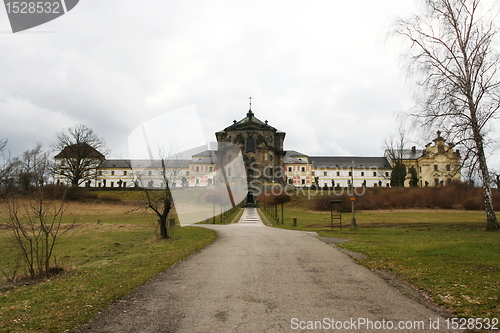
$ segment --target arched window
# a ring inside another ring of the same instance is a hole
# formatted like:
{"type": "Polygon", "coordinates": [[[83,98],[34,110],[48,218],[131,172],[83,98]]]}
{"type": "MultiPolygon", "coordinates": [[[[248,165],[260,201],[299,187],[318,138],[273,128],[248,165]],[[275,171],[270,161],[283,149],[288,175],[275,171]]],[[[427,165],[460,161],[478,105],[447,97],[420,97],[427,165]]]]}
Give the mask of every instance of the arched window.
{"type": "Polygon", "coordinates": [[[248,137],[247,141],[246,150],[247,154],[249,152],[255,152],[255,139],[252,137],[248,137]]]}

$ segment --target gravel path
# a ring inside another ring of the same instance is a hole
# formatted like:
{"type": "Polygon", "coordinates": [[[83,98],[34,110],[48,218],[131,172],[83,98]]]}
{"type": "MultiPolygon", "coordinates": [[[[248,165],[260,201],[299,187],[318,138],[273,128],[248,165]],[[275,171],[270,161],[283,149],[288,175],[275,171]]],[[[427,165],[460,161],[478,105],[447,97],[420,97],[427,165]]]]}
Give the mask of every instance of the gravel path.
{"type": "Polygon", "coordinates": [[[336,324],[339,332],[447,332],[444,318],[401,293],[373,272],[355,263],[351,258],[308,233],[267,227],[258,221],[251,222],[255,216],[250,211],[243,215],[240,223],[229,225],[205,225],[218,232],[219,237],[213,244],[163,273],[122,300],[118,301],[81,328],[79,332],[142,332],[301,332],[331,331],[336,324]],[[438,322],[441,329],[432,328],[438,322]],[[401,323],[405,328],[397,329],[401,323]]]}

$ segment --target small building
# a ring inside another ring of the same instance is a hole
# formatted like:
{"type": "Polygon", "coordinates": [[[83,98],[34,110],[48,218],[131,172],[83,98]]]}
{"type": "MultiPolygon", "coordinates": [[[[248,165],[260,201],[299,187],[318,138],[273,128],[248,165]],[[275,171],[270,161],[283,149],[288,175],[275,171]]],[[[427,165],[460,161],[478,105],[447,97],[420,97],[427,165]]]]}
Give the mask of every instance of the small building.
{"type": "MultiPolygon", "coordinates": [[[[396,162],[395,156],[401,159],[408,171],[413,166],[417,172],[418,179],[420,187],[433,186],[441,186],[448,185],[456,181],[461,181],[461,158],[459,150],[455,150],[453,144],[448,144],[442,136],[439,130],[437,136],[432,142],[427,144],[424,149],[417,149],[415,146],[410,149],[404,149],[395,153],[397,154],[391,154],[386,150],[386,156],[393,166],[396,162]]],[[[405,182],[405,186],[410,186],[410,174],[408,174],[405,182]]]]}
{"type": "MultiPolygon", "coordinates": [[[[386,151],[385,156],[375,157],[343,156],[310,156],[294,150],[284,151],[284,133],[255,117],[250,104],[250,108],[245,117],[215,134],[218,142],[218,150],[206,150],[193,155],[190,160],[171,160],[166,162],[145,160],[106,159],[102,154],[88,145],[67,147],[55,157],[58,170],[55,176],[55,181],[68,184],[68,178],[64,173],[70,164],[82,154],[87,158],[83,181],[78,186],[117,188],[125,188],[138,186],[151,187],[160,187],[165,184],[165,177],[169,178],[169,184],[172,188],[181,187],[194,187],[215,185],[223,180],[217,178],[217,169],[224,165],[222,174],[233,179],[242,179],[246,176],[250,190],[273,184],[285,184],[300,187],[389,187],[393,167],[396,161],[392,156],[399,156],[408,169],[413,166],[418,174],[419,186],[442,186],[461,179],[460,173],[461,163],[460,153],[437,132],[438,137],[422,149],[413,148],[399,151],[395,155],[386,151]],[[239,154],[243,157],[244,166],[233,164],[239,154]]],[[[410,179],[408,175],[404,186],[409,186],[410,179]]]]}
{"type": "Polygon", "coordinates": [[[61,184],[77,186],[88,186],[91,181],[96,179],[99,165],[106,159],[105,156],[87,143],[77,143],[66,147],[54,157],[55,165],[54,180],[56,184],[61,184]]]}
{"type": "Polygon", "coordinates": [[[92,187],[105,188],[127,188],[139,186],[150,188],[162,188],[165,184],[165,178],[169,179],[169,186],[173,188],[178,187],[187,186],[188,182],[187,178],[189,173],[189,160],[172,160],[162,164],[162,161],[118,159],[110,159],[102,162],[98,168],[97,176],[92,183],[92,187]]]}
{"type": "Polygon", "coordinates": [[[305,154],[292,150],[286,152],[284,163],[285,177],[285,184],[292,185],[300,187],[308,187],[314,184],[312,178],[313,174],[312,169],[312,165],[309,161],[309,156],[305,154]]]}
{"type": "Polygon", "coordinates": [[[375,187],[380,186],[387,187],[390,183],[391,165],[385,157],[366,157],[332,156],[310,156],[294,151],[287,151],[285,158],[285,176],[288,184],[301,187],[314,185],[321,188],[330,187],[359,187],[363,186],[368,187],[375,187]]]}
{"type": "Polygon", "coordinates": [[[390,183],[391,165],[385,157],[381,157],[331,156],[312,156],[308,159],[312,162],[315,180],[320,187],[334,187],[347,187],[351,186],[358,187],[388,187],[390,183]]]}
{"type": "Polygon", "coordinates": [[[191,160],[188,164],[189,169],[187,174],[189,179],[189,186],[202,186],[213,185],[217,180],[216,174],[217,168],[217,159],[216,152],[212,150],[207,150],[200,153],[193,155],[191,160]]]}

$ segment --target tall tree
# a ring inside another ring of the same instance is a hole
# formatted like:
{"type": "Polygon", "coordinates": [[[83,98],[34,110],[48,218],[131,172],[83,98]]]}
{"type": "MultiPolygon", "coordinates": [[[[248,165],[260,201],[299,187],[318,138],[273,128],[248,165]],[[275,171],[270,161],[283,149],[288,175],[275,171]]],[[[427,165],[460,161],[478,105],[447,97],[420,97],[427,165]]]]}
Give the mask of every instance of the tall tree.
{"type": "Polygon", "coordinates": [[[99,165],[105,158],[106,148],[104,139],[100,137],[91,129],[84,125],[80,124],[62,131],[56,134],[57,141],[53,146],[54,150],[60,152],[55,156],[56,162],[54,170],[55,175],[67,180],[73,187],[78,186],[85,181],[92,180],[96,178],[97,169],[99,165]]]}
{"type": "Polygon", "coordinates": [[[493,45],[498,31],[493,22],[494,14],[491,8],[484,8],[486,1],[482,0],[423,0],[424,8],[423,12],[408,19],[400,19],[395,26],[394,32],[410,43],[407,56],[410,72],[417,76],[417,81],[421,89],[418,111],[413,114],[428,127],[437,126],[447,131],[448,136],[453,138],[467,149],[466,156],[474,165],[478,165],[483,185],[487,221],[486,230],[493,230],[499,227],[493,207],[489,174],[485,151],[488,145],[488,134],[500,106],[500,83],[498,73],[500,66],[500,58],[493,45]]]}
{"type": "Polygon", "coordinates": [[[397,160],[394,165],[391,173],[390,184],[391,182],[391,187],[404,187],[407,174],[407,171],[406,166],[401,160],[397,160]]]}
{"type": "Polygon", "coordinates": [[[408,172],[410,176],[410,187],[418,187],[419,180],[418,175],[416,168],[412,165],[409,169],[408,172]]]}
{"type": "Polygon", "coordinates": [[[11,192],[7,199],[2,202],[2,209],[6,216],[7,225],[11,231],[12,239],[23,259],[27,271],[32,279],[49,275],[54,272],[62,270],[62,268],[51,267],[50,262],[57,244],[62,236],[75,226],[76,219],[69,223],[63,216],[68,206],[65,199],[66,191],[60,200],[55,200],[53,196],[46,192],[45,184],[49,173],[49,155],[42,150],[42,144],[37,144],[34,149],[25,152],[16,164],[15,174],[19,184],[29,191],[29,196],[18,196],[15,192],[11,192]]]}
{"type": "Polygon", "coordinates": [[[407,176],[407,170],[406,166],[404,162],[405,156],[405,146],[406,138],[405,129],[400,125],[397,138],[391,137],[385,141],[385,156],[388,160],[392,166],[392,170],[390,180],[391,187],[403,187],[407,176]]]}
{"type": "Polygon", "coordinates": [[[37,143],[33,149],[23,152],[21,158],[14,159],[16,181],[18,186],[24,190],[27,191],[35,187],[39,187],[45,185],[49,176],[49,169],[50,163],[48,153],[43,150],[43,146],[41,143],[37,143]]]}

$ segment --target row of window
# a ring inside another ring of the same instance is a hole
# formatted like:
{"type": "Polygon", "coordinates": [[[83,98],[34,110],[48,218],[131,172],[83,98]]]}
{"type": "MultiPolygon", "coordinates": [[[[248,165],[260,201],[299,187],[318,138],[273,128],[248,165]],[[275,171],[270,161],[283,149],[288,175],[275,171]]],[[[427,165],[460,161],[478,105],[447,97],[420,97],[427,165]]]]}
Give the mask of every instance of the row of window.
{"type": "MultiPolygon", "coordinates": [[[[376,177],[384,175],[385,177],[389,177],[390,176],[389,172],[383,172],[385,173],[375,171],[371,173],[373,177],[376,177]]],[[[368,176],[369,172],[360,171],[359,176],[363,177],[368,176]]],[[[323,171],[323,176],[325,177],[329,176],[327,171],[323,171]]],[[[340,171],[336,171],[336,176],[339,177],[341,176],[341,172],[340,171]]],[[[316,172],[312,171],[312,176],[320,176],[318,175],[320,174],[316,175],[316,172]]],[[[349,177],[351,177],[353,172],[349,171],[348,174],[349,177]]],[[[330,176],[332,176],[331,173],[330,176]]]]}
{"type": "MultiPolygon", "coordinates": [[[[211,166],[201,166],[203,167],[195,166],[197,167],[192,166],[190,170],[198,172],[203,171],[213,172],[214,168],[211,166]]],[[[133,173],[126,170],[122,171],[122,174],[113,170],[111,170],[111,176],[120,175],[126,176],[128,175],[132,175],[133,173]]],[[[294,171],[306,172],[306,167],[300,167],[300,169],[294,171]]],[[[311,176],[319,176],[320,174],[313,171],[311,176]]],[[[294,172],[293,167],[288,167],[288,172],[294,172]]],[[[336,170],[336,175],[337,177],[341,176],[341,172],[336,170]]],[[[365,176],[365,172],[361,171],[359,176],[364,177],[365,176]]],[[[101,169],[98,173],[100,177],[103,175],[103,171],[101,169]]],[[[329,176],[327,171],[323,171],[323,176],[329,176]]],[[[378,174],[375,170],[373,173],[373,177],[377,177],[378,174]]],[[[450,171],[451,169],[450,165],[447,165],[447,171],[450,171]]],[[[438,171],[436,164],[434,167],[434,171],[438,171]]],[[[348,176],[352,175],[352,171],[348,171],[348,176]]],[[[152,171],[148,171],[149,176],[152,176],[152,171]]],[[[390,174],[387,172],[385,172],[385,176],[388,176],[390,174]]],[[[189,171],[186,171],[186,175],[189,175],[189,171]]]]}
{"type": "MultiPolygon", "coordinates": [[[[127,176],[129,174],[127,170],[124,170],[122,174],[123,176],[127,176]]],[[[99,170],[98,173],[99,176],[102,176],[103,175],[103,171],[101,170],[99,170]]],[[[115,175],[115,172],[113,169],[111,172],[112,177],[113,176],[115,175]]],[[[117,173],[116,173],[117,176],[119,174],[117,173]]],[[[151,171],[150,174],[151,176],[151,171]]]]}
{"type": "MultiPolygon", "coordinates": [[[[451,165],[447,164],[445,168],[446,168],[446,171],[451,171],[451,165]]],[[[439,166],[437,165],[432,166],[434,167],[434,171],[439,171],[439,166]]],[[[420,167],[420,172],[422,172],[422,167],[420,167]]]]}
{"type": "MultiPolygon", "coordinates": [[[[115,170],[111,170],[110,176],[124,176],[133,175],[133,172],[129,172],[126,170],[123,171],[122,174],[118,174],[120,173],[113,171],[115,170]]],[[[99,170],[98,173],[99,176],[103,176],[104,174],[102,170],[99,170]]],[[[148,171],[148,176],[152,176],[153,175],[153,171],[148,171]]],[[[174,170],[173,174],[175,175],[179,174],[177,170],[174,170]]],[[[185,171],[185,175],[189,175],[189,171],[185,171]]],[[[196,167],[196,171],[199,171],[198,167],[196,167]]],[[[210,167],[210,171],[212,171],[212,167],[210,167]]],[[[88,176],[88,173],[87,174],[88,176]]]]}
{"type": "MultiPolygon", "coordinates": [[[[208,166],[203,167],[195,166],[197,167],[191,166],[191,170],[198,172],[202,171],[206,171],[213,172],[213,166],[206,167],[208,166]]],[[[122,173],[123,176],[127,176],[129,174],[127,170],[124,170],[122,173]]],[[[439,171],[439,166],[434,164],[434,171],[439,171]]],[[[446,171],[451,171],[451,165],[446,165],[446,171]]],[[[300,172],[306,172],[306,167],[300,167],[300,172]]],[[[112,177],[119,174],[113,170],[111,172],[112,177]]],[[[293,172],[294,167],[288,167],[288,172],[293,172]]],[[[337,177],[341,176],[341,172],[336,170],[336,175],[337,177]]],[[[361,171],[359,176],[364,177],[365,176],[365,172],[361,171]]],[[[323,176],[328,176],[328,172],[323,170],[323,176]]],[[[101,169],[99,172],[99,176],[103,176],[103,172],[101,169]]],[[[373,177],[377,177],[377,172],[373,171],[373,177]]],[[[316,176],[315,171],[313,171],[311,175],[316,176]]],[[[352,172],[348,171],[348,176],[351,176],[352,172]]],[[[385,176],[387,176],[390,174],[387,172],[385,172],[385,176]]],[[[152,171],[149,171],[149,175],[152,175],[152,171]]],[[[420,172],[422,172],[422,167],[420,167],[420,172]]],[[[186,171],[187,176],[189,173],[189,171],[186,171]]],[[[297,171],[299,170],[294,170],[297,171]]]]}
{"type": "MultiPolygon", "coordinates": [[[[376,177],[384,175],[385,177],[389,177],[390,176],[389,172],[385,172],[383,173],[375,171],[373,171],[372,174],[373,177],[376,177]]],[[[360,171],[359,176],[363,177],[368,176],[369,172],[360,171]]],[[[330,176],[327,171],[323,171],[323,175],[324,177],[333,176],[330,172],[330,176]]],[[[312,176],[320,176],[321,171],[316,174],[316,171],[312,171],[312,176]]],[[[336,171],[334,176],[340,177],[341,175],[341,171],[336,171]]],[[[350,177],[352,176],[352,172],[350,171],[349,170],[348,175],[350,177]]],[[[305,172],[305,167],[302,167],[300,171],[305,172]]],[[[292,168],[290,166],[287,171],[292,172],[292,168]]]]}
{"type": "Polygon", "coordinates": [[[201,169],[200,166],[191,166],[191,170],[194,171],[198,172],[202,171],[206,171],[213,172],[214,170],[213,166],[201,166],[201,169]]]}

